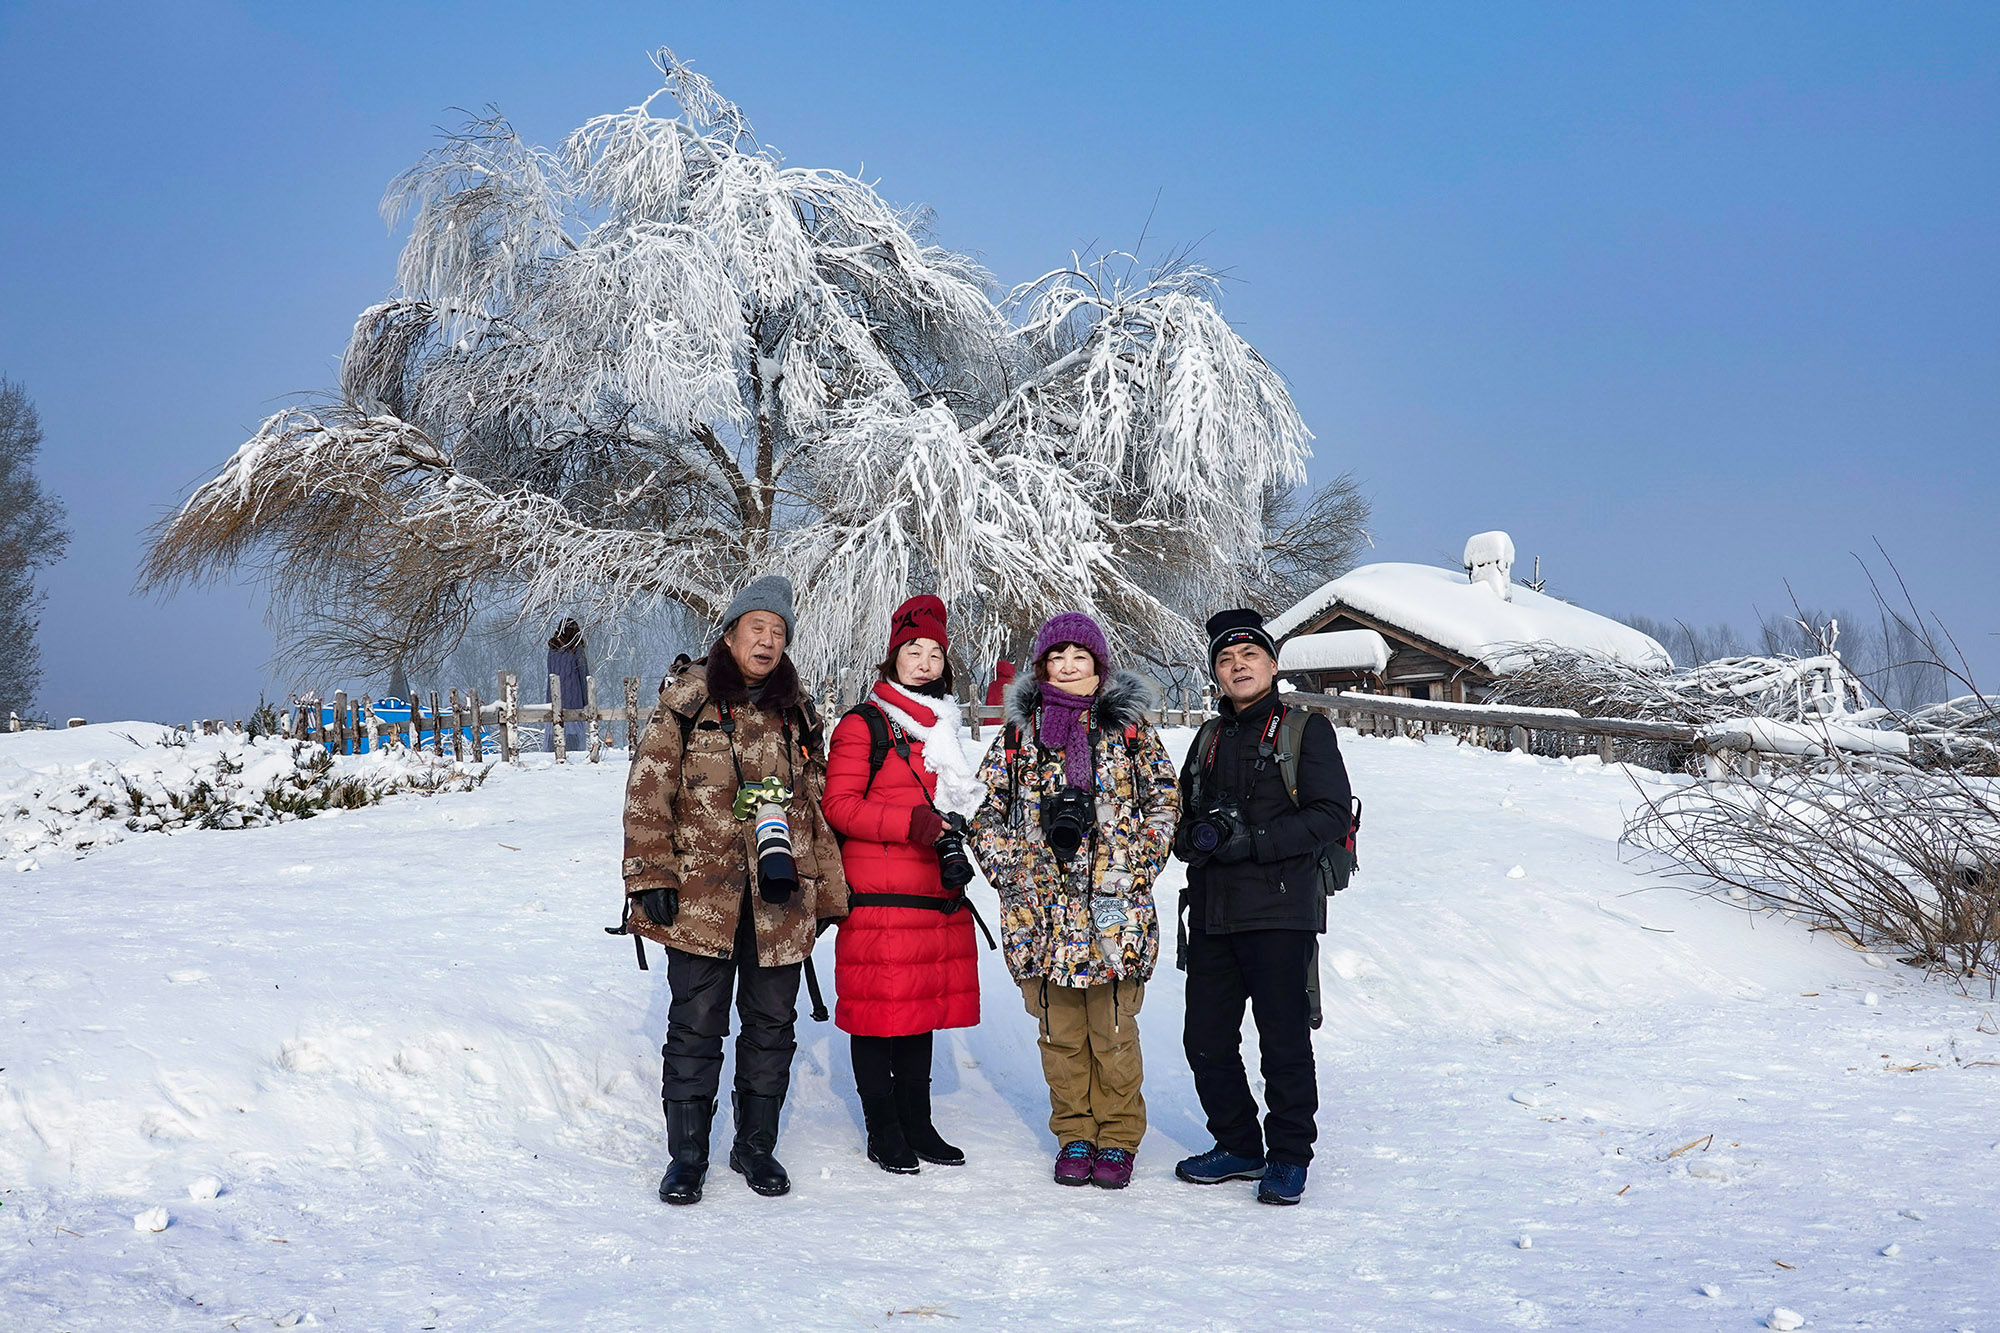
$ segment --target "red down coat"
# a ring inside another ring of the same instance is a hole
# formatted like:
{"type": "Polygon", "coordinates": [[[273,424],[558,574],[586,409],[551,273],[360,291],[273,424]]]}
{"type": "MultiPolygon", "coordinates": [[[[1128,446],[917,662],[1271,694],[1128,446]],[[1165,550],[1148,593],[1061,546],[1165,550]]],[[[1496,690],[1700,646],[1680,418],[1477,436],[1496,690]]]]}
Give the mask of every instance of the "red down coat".
{"type": "MultiPolygon", "coordinates": [[[[969,909],[952,912],[893,906],[855,906],[837,929],[835,947],[837,999],[834,1018],[839,1029],[858,1036],[899,1036],[978,1024],[979,1006],[975,929],[969,909]]],[[[912,737],[909,764],[891,748],[867,795],[870,739],[866,720],[853,714],[840,721],[831,738],[822,810],[829,825],[845,837],[841,855],[850,894],[891,893],[946,898],[934,848],[907,840],[912,813],[935,790],[936,778],[923,764],[923,743],[912,737]]]]}

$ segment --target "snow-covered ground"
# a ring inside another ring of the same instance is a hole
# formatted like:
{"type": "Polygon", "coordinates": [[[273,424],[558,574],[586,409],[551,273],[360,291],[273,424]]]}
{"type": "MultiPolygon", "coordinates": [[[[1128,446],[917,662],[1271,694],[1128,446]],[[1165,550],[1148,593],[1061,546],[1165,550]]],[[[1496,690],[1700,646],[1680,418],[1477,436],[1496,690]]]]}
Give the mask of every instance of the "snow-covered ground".
{"type": "MultiPolygon", "coordinates": [[[[261,828],[142,835],[0,879],[0,1329],[679,1329],[1072,1326],[1164,1328],[1751,1328],[1793,1310],[1812,1328],[1945,1329],[2000,1326],[2000,1008],[1786,921],[1688,894],[1619,855],[1615,834],[1637,794],[1624,768],[1343,736],[1365,814],[1359,878],[1336,903],[1326,941],[1320,1152],[1303,1207],[1259,1207],[1248,1184],[1199,1189],[1172,1179],[1174,1158],[1208,1144],[1179,1045],[1181,978],[1163,969],[1142,1014],[1152,1129],[1124,1194],[1056,1187],[1032,1027],[996,955],[984,954],[985,1022],[939,1043],[938,1121],[971,1165],[891,1178],[865,1161],[844,1037],[806,1020],[780,1147],[795,1192],[766,1201],[719,1166],[700,1207],[669,1210],[653,1194],[666,1158],[656,1090],[667,986],[599,927],[615,919],[621,763],[499,770],[482,788],[261,828]]],[[[0,736],[0,764],[76,763],[59,738],[0,736]]]]}

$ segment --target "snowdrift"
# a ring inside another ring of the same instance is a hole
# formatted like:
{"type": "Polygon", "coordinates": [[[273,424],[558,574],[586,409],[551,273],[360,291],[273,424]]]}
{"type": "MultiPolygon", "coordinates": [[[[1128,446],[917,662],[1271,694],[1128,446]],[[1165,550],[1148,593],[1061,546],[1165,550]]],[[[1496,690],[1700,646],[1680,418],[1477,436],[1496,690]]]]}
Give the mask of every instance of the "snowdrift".
{"type": "MultiPolygon", "coordinates": [[[[665,1159],[656,1080],[667,998],[663,969],[635,971],[629,941],[603,935],[617,908],[621,764],[500,767],[479,788],[262,827],[139,835],[0,880],[9,928],[0,1004],[0,1317],[0,1327],[679,1328],[1082,1325],[1217,1328],[1745,1327],[1785,1306],[1816,1325],[1953,1326],[1991,1310],[2000,1165],[1991,1118],[2000,1051],[1986,1008],[1782,919],[1670,888],[1614,841],[1639,791],[1679,779],[1598,764],[1343,736],[1368,817],[1356,883],[1335,902],[1324,951],[1320,1154],[1301,1208],[1259,1208],[1249,1188],[1180,1185],[1171,1162],[1209,1143],[1179,1049],[1181,979],[1169,967],[1150,984],[1141,1015],[1151,1125],[1132,1188],[1119,1194],[1057,1188],[1032,1026],[996,955],[982,952],[983,1023],[939,1040],[937,1119],[971,1164],[892,1178],[866,1163],[844,1036],[804,1020],[780,1151],[796,1182],[791,1198],[757,1199],[719,1165],[700,1207],[668,1211],[652,1195],[665,1159]]],[[[80,735],[33,760],[69,773],[122,752],[80,735]]]]}

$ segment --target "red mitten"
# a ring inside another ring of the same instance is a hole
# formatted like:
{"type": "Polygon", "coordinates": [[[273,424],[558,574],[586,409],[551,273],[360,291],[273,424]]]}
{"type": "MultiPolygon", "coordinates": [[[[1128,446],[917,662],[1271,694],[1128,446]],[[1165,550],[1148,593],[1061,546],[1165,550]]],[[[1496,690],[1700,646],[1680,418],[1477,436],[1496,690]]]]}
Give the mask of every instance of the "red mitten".
{"type": "Polygon", "coordinates": [[[909,829],[909,840],[914,843],[927,846],[933,843],[944,832],[945,824],[940,815],[927,805],[913,807],[909,829]]]}

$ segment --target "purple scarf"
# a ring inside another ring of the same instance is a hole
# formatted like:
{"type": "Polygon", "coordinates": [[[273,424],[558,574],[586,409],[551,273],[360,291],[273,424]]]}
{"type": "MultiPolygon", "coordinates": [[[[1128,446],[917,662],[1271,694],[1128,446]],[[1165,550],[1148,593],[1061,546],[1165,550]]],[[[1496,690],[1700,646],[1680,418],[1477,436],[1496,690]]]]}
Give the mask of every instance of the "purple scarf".
{"type": "Polygon", "coordinates": [[[1062,750],[1064,757],[1065,778],[1070,785],[1088,788],[1091,784],[1092,765],[1086,714],[1097,703],[1097,695],[1081,696],[1072,694],[1049,682],[1040,682],[1041,706],[1038,728],[1040,742],[1045,748],[1062,750]]]}

